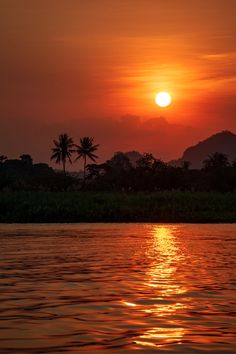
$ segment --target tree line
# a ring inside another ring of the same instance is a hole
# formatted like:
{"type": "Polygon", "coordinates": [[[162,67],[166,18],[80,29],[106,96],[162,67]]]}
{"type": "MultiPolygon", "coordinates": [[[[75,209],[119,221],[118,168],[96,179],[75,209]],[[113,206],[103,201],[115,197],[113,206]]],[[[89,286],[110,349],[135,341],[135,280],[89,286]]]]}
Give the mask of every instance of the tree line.
{"type": "Polygon", "coordinates": [[[155,157],[151,153],[135,154],[135,158],[131,159],[127,153],[119,152],[115,153],[112,158],[101,164],[96,163],[99,144],[95,144],[93,137],[84,137],[80,139],[79,144],[74,143],[74,139],[66,134],[60,134],[58,139],[53,141],[51,160],[55,160],[56,164],[62,164],[62,173],[57,173],[46,164],[33,164],[31,156],[25,154],[20,156],[20,160],[8,160],[6,156],[0,155],[0,189],[7,188],[21,190],[21,189],[32,190],[48,190],[52,191],[69,190],[74,191],[82,189],[96,191],[121,191],[128,192],[145,191],[149,192],[163,190],[217,191],[223,192],[236,191],[236,159],[230,162],[226,155],[220,152],[216,152],[210,155],[203,161],[201,169],[192,169],[189,161],[182,161],[181,166],[173,166],[155,157]],[[73,163],[79,159],[83,159],[83,178],[77,178],[66,172],[67,163],[73,163]],[[88,164],[89,159],[92,163],[88,164]]]}

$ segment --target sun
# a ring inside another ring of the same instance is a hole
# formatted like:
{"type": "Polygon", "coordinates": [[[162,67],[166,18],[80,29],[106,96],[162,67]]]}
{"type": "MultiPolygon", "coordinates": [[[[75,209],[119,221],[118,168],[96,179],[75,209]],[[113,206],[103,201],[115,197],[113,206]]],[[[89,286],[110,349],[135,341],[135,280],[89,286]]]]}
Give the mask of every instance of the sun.
{"type": "Polygon", "coordinates": [[[161,107],[166,107],[170,105],[172,100],[170,94],[167,92],[163,92],[165,91],[157,93],[156,98],[155,96],[155,101],[158,106],[161,107]]]}

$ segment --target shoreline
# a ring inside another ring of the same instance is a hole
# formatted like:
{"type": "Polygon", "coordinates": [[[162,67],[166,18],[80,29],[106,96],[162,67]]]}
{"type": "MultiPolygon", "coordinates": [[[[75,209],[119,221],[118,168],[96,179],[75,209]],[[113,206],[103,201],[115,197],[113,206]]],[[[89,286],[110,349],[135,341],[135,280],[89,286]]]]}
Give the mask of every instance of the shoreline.
{"type": "Polygon", "coordinates": [[[236,193],[199,192],[179,191],[164,191],[149,193],[93,192],[89,191],[73,192],[19,191],[6,191],[0,193],[0,223],[40,223],[44,224],[55,223],[156,223],[236,223],[236,193]]]}

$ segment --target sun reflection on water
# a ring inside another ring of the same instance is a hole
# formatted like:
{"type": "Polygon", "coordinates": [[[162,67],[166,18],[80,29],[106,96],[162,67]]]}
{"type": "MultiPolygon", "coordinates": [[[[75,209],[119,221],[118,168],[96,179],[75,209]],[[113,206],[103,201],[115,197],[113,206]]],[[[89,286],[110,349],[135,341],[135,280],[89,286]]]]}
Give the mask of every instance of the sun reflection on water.
{"type": "Polygon", "coordinates": [[[147,257],[151,258],[151,266],[147,272],[147,280],[144,284],[151,292],[152,299],[155,302],[140,309],[149,316],[152,320],[153,327],[148,329],[138,337],[135,343],[142,346],[156,346],[160,347],[172,343],[181,343],[182,338],[186,333],[186,329],[182,327],[176,315],[186,308],[186,304],[182,303],[180,299],[176,300],[176,295],[184,294],[187,290],[176,278],[179,266],[185,257],[181,252],[177,242],[173,226],[156,226],[151,231],[152,238],[149,246],[147,250],[147,257]],[[164,318],[165,326],[161,327],[164,318]]]}
{"type": "Polygon", "coordinates": [[[185,287],[180,284],[176,282],[175,277],[179,263],[183,260],[183,255],[180,251],[174,234],[174,230],[175,230],[173,226],[160,226],[156,227],[152,230],[153,238],[153,242],[148,251],[147,252],[147,256],[152,258],[152,265],[148,273],[148,281],[146,284],[151,287],[158,288],[159,296],[165,296],[163,297],[179,294],[186,292],[185,287]]]}

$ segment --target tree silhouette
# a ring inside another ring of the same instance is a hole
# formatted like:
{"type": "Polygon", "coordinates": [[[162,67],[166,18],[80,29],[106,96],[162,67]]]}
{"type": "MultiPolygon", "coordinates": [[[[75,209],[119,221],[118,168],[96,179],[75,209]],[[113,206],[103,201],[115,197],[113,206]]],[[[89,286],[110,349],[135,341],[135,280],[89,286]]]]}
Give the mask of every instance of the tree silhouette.
{"type": "Polygon", "coordinates": [[[232,161],[231,166],[234,168],[236,168],[236,158],[232,161]]]}
{"type": "Polygon", "coordinates": [[[130,160],[125,153],[121,152],[116,152],[111,159],[107,161],[107,164],[116,172],[114,173],[118,173],[121,171],[126,171],[132,169],[132,165],[130,161],[130,160]]]}
{"type": "Polygon", "coordinates": [[[78,156],[76,157],[75,161],[81,158],[83,158],[84,164],[84,182],[85,180],[85,175],[87,159],[88,158],[95,162],[98,157],[94,153],[98,148],[99,144],[95,145],[93,145],[93,140],[95,140],[91,137],[84,137],[80,139],[80,145],[75,145],[78,156]]]}
{"type": "Polygon", "coordinates": [[[219,152],[216,152],[208,156],[208,158],[203,161],[203,168],[208,170],[211,169],[217,170],[220,169],[225,168],[229,166],[229,161],[227,155],[224,154],[219,152]]]}
{"type": "Polygon", "coordinates": [[[59,141],[53,140],[55,147],[51,149],[53,153],[51,157],[51,160],[56,160],[56,163],[59,164],[62,162],[64,175],[65,174],[67,173],[65,169],[67,158],[71,164],[72,163],[71,156],[74,151],[74,148],[73,150],[74,145],[73,138],[69,137],[66,133],[59,135],[59,141]]]}
{"type": "Polygon", "coordinates": [[[151,153],[144,153],[137,161],[137,167],[146,170],[151,170],[156,159],[155,158],[151,153]]]}
{"type": "Polygon", "coordinates": [[[186,160],[184,160],[181,162],[181,166],[183,170],[188,171],[191,165],[191,162],[186,160]]]}
{"type": "Polygon", "coordinates": [[[26,154],[22,154],[20,157],[21,161],[26,165],[32,165],[33,161],[32,157],[30,156],[32,155],[26,154]]]}
{"type": "Polygon", "coordinates": [[[230,183],[231,185],[230,178],[230,164],[227,155],[224,154],[219,152],[212,153],[214,154],[209,155],[207,159],[203,161],[203,166],[204,166],[202,170],[205,175],[206,180],[205,181],[205,187],[207,186],[208,189],[224,192],[228,191],[229,187],[230,183]]]}

